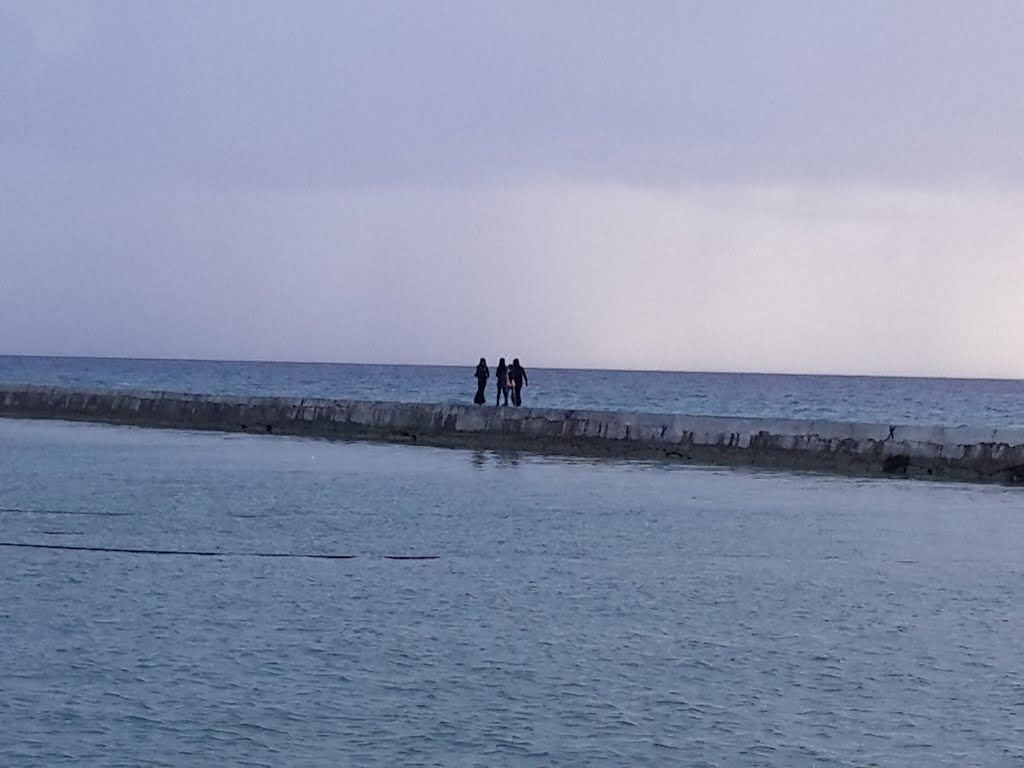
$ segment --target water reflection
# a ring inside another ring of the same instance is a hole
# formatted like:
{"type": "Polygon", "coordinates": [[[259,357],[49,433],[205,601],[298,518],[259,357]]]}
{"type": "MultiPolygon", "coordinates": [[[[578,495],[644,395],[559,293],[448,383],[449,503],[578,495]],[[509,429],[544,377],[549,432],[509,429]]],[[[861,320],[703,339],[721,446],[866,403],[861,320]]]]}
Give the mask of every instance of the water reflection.
{"type": "Polygon", "coordinates": [[[480,449],[476,449],[468,452],[471,464],[477,469],[482,469],[490,465],[497,467],[518,467],[523,458],[523,452],[518,450],[508,449],[484,450],[480,449]]]}

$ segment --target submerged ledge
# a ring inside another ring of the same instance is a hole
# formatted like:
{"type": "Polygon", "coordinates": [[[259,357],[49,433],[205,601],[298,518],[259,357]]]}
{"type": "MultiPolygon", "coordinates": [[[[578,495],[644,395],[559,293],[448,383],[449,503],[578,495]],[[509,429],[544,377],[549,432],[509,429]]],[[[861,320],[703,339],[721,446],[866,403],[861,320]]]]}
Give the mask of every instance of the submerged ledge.
{"type": "Polygon", "coordinates": [[[474,449],[519,450],[549,454],[636,459],[664,459],[685,463],[820,471],[863,476],[894,476],[1024,485],[1024,429],[893,425],[885,424],[506,407],[263,397],[254,398],[144,391],[86,391],[34,386],[0,388],[0,417],[84,421],[144,427],[307,436],[343,440],[364,440],[474,449]]]}

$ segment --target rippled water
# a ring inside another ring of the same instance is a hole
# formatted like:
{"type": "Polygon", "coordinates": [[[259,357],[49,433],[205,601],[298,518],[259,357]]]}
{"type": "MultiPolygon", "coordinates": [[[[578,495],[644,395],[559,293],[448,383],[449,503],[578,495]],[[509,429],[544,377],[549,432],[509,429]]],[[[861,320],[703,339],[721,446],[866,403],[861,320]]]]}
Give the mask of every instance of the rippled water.
{"type": "MultiPolygon", "coordinates": [[[[524,394],[524,405],[536,407],[807,419],[958,426],[1024,427],[1024,381],[1008,380],[923,379],[914,378],[533,369],[526,362],[530,380],[524,394]]],[[[475,391],[474,362],[466,367],[98,359],[72,358],[0,357],[0,382],[100,389],[146,389],[251,396],[255,395],[470,404],[475,391]]],[[[496,393],[490,389],[491,404],[496,393]]]]}
{"type": "Polygon", "coordinates": [[[846,479],[636,463],[592,462],[466,451],[0,420],[0,537],[7,544],[42,544],[83,550],[0,547],[0,766],[358,765],[1017,766],[1024,764],[1024,608],[1019,545],[1024,533],[1019,492],[996,487],[846,479]],[[225,552],[223,556],[134,554],[86,548],[225,552]],[[347,561],[300,557],[313,554],[352,555],[347,561]]]}

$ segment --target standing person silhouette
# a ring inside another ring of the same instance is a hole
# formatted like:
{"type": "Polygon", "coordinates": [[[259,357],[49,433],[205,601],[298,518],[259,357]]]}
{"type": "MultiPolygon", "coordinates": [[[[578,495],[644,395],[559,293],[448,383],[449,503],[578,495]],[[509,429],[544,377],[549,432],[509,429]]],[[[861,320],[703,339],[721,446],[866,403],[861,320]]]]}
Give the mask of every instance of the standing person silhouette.
{"type": "Polygon", "coordinates": [[[502,395],[504,395],[504,404],[508,405],[509,390],[507,386],[508,378],[508,369],[506,364],[505,357],[500,357],[495,376],[496,378],[497,397],[495,406],[500,406],[502,395]]]}
{"type": "Polygon", "coordinates": [[[522,406],[522,389],[528,385],[528,378],[525,369],[521,367],[519,359],[515,357],[509,370],[509,375],[513,382],[514,386],[512,391],[513,403],[516,406],[522,406]]]}
{"type": "Polygon", "coordinates": [[[486,402],[485,391],[486,384],[489,377],[489,372],[486,359],[482,357],[476,368],[475,375],[477,379],[477,390],[474,399],[474,404],[483,404],[486,402]]]}

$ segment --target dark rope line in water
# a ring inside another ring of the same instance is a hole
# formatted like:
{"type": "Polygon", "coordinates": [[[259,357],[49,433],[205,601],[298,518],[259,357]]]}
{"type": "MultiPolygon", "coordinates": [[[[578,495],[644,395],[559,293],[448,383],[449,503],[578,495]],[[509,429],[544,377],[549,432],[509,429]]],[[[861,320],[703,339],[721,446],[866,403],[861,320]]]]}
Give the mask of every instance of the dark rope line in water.
{"type": "Polygon", "coordinates": [[[338,560],[354,559],[356,555],[319,554],[311,553],[280,553],[174,550],[123,548],[13,542],[0,542],[0,547],[58,550],[133,554],[224,557],[300,558],[313,559],[338,560]]]}
{"type": "MultiPolygon", "coordinates": [[[[181,556],[286,558],[297,558],[331,560],[344,560],[355,559],[357,555],[303,553],[245,552],[186,550],[170,550],[126,548],[34,543],[0,541],[0,547],[91,552],[131,554],[181,556]]],[[[381,559],[396,560],[438,560],[440,555],[381,555],[381,559]]]]}
{"type": "Polygon", "coordinates": [[[15,508],[0,508],[0,513],[34,514],[57,515],[77,515],[100,516],[130,516],[130,513],[105,512],[97,511],[76,511],[54,510],[35,510],[15,508]]]}

